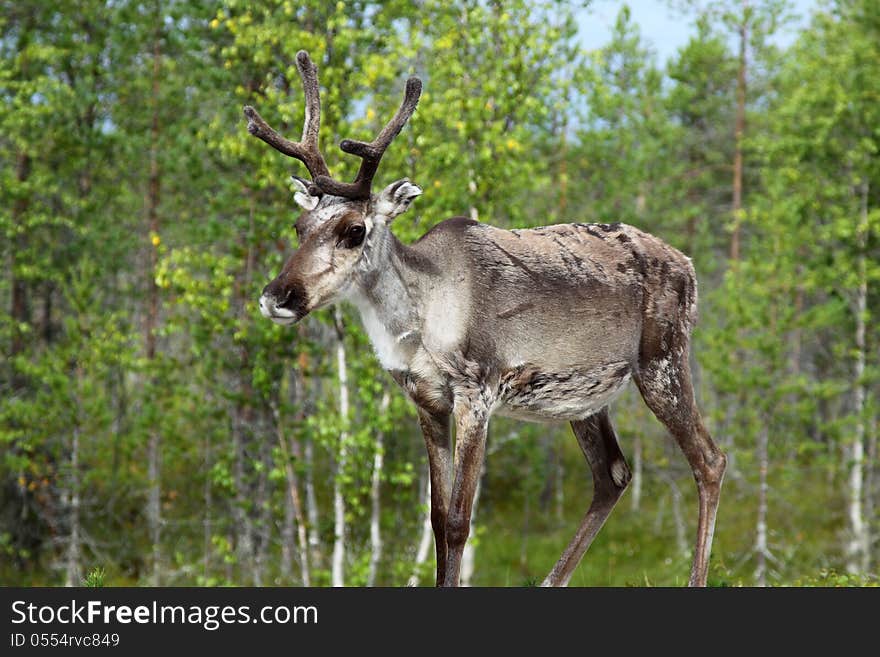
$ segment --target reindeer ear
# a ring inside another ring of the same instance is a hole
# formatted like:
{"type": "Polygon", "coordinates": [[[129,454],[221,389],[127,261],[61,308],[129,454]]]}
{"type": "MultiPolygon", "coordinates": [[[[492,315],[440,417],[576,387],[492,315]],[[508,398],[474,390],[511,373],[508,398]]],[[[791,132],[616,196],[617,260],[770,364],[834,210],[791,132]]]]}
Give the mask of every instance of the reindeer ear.
{"type": "Polygon", "coordinates": [[[422,194],[422,189],[405,178],[391,184],[382,191],[378,196],[374,205],[376,215],[385,217],[386,221],[391,221],[397,216],[406,211],[413,199],[422,194]]]}
{"type": "Polygon", "coordinates": [[[305,210],[310,211],[316,208],[321,197],[310,194],[308,182],[292,174],[291,180],[295,189],[294,198],[297,204],[305,210]]]}

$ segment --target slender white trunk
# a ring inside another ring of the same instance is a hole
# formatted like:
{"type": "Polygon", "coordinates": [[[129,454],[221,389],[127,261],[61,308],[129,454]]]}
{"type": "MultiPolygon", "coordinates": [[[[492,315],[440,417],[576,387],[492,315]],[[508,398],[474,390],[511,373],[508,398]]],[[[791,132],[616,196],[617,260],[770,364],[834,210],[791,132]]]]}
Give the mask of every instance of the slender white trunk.
{"type": "Polygon", "coordinates": [[[346,529],[346,522],[345,515],[346,507],[342,486],[343,474],[347,465],[348,449],[348,434],[347,429],[349,414],[348,375],[341,311],[337,308],[334,315],[337,335],[336,346],[338,377],[338,389],[339,411],[341,427],[336,460],[336,475],[334,479],[333,493],[334,505],[334,542],[331,567],[331,583],[335,588],[344,586],[345,539],[346,529]]]}
{"type": "Polygon", "coordinates": [[[766,586],[767,563],[769,555],[767,536],[768,484],[768,432],[765,424],[759,431],[757,438],[757,457],[759,468],[759,480],[755,551],[756,555],[756,564],[755,579],[756,585],[762,587],[766,586]]]}
{"type": "Polygon", "coordinates": [[[861,187],[861,210],[857,233],[858,259],[857,263],[858,281],[855,309],[856,328],[855,335],[856,358],[853,374],[854,396],[854,410],[856,417],[856,422],[850,458],[848,517],[850,528],[850,537],[847,549],[847,569],[849,573],[866,572],[870,553],[869,534],[863,513],[863,495],[865,424],[866,386],[864,380],[866,364],[866,321],[868,292],[865,250],[868,226],[868,185],[864,182],[861,187]]]}
{"type": "Polygon", "coordinates": [[[383,466],[382,444],[377,439],[376,451],[374,455],[374,468],[371,483],[371,509],[370,532],[370,541],[371,549],[366,586],[371,587],[375,585],[379,562],[381,558],[383,545],[381,535],[381,528],[380,517],[381,513],[380,492],[381,473],[383,466]]]}
{"type": "Polygon", "coordinates": [[[869,430],[866,471],[865,492],[865,517],[869,519],[866,528],[868,550],[866,567],[864,572],[871,572],[872,563],[877,562],[874,558],[874,547],[875,542],[873,537],[879,520],[876,510],[877,480],[878,447],[877,442],[877,417],[875,416],[872,422],[868,423],[869,430]]]}
{"type": "MultiPolygon", "coordinates": [[[[319,528],[319,507],[314,482],[315,470],[314,441],[308,432],[303,440],[303,459],[305,475],[304,485],[307,520],[309,563],[311,569],[318,569],[322,567],[324,560],[323,550],[319,528]]],[[[324,398],[322,381],[319,377],[313,379],[306,395],[299,395],[306,400],[306,413],[315,413],[316,399],[324,398]]],[[[303,388],[304,382],[300,381],[296,384],[303,388]]]]}
{"type": "Polygon", "coordinates": [[[71,440],[70,471],[70,533],[67,554],[66,577],[65,586],[82,586],[81,551],[81,535],[80,516],[81,498],[79,472],[79,449],[80,431],[78,426],[74,424],[71,440]]]}
{"type": "MultiPolygon", "coordinates": [[[[475,173],[473,169],[468,169],[468,190],[471,201],[469,209],[469,217],[474,221],[479,221],[479,213],[475,203],[473,202],[476,198],[477,186],[475,177],[475,173]]],[[[472,147],[469,152],[470,153],[474,152],[473,151],[472,147]]],[[[469,145],[473,146],[472,141],[469,145]]]]}
{"type": "MultiPolygon", "coordinates": [[[[474,139],[470,137],[467,140],[465,154],[468,164],[467,179],[467,183],[469,211],[470,218],[475,221],[479,221],[479,214],[476,206],[477,194],[477,187],[476,174],[474,168],[476,161],[476,144],[474,139]]],[[[470,31],[468,10],[464,8],[459,16],[459,28],[464,34],[470,31]]],[[[469,90],[471,87],[472,80],[469,70],[465,67],[461,79],[461,90],[469,90]]],[[[464,102],[463,100],[461,109],[464,110],[464,102]]]]}
{"type": "Polygon", "coordinates": [[[160,545],[161,535],[160,474],[160,438],[158,430],[153,428],[150,433],[148,451],[148,472],[149,488],[147,510],[147,515],[152,547],[152,586],[161,586],[161,549],[160,545]]]}
{"type": "Polygon", "coordinates": [[[564,475],[563,452],[561,446],[557,442],[556,451],[556,460],[555,465],[556,469],[555,478],[556,482],[555,501],[555,515],[558,524],[562,525],[564,521],[565,495],[564,488],[564,475]]]}
{"type": "Polygon", "coordinates": [[[726,400],[725,419],[720,441],[724,446],[723,450],[728,458],[725,474],[728,481],[732,479],[740,479],[740,474],[738,468],[738,452],[736,448],[735,436],[737,432],[731,427],[733,420],[738,417],[739,409],[743,406],[742,400],[737,401],[737,396],[729,393],[725,393],[726,400]]]}
{"type": "Polygon", "coordinates": [[[283,576],[290,576],[290,565],[294,548],[294,533],[296,538],[301,568],[301,577],[303,586],[311,586],[309,551],[306,522],[299,487],[299,479],[291,463],[291,453],[298,457],[298,450],[295,445],[290,449],[283,433],[283,427],[279,410],[277,406],[273,406],[273,413],[275,417],[277,437],[283,461],[288,493],[286,497],[285,514],[285,531],[283,553],[283,576]]]}
{"type": "Polygon", "coordinates": [[[654,534],[661,534],[665,520],[665,514],[667,506],[664,499],[664,502],[657,505],[657,509],[654,518],[653,526],[653,530],[654,534]]]}
{"type": "Polygon", "coordinates": [[[475,567],[475,547],[474,540],[475,528],[475,523],[480,495],[482,486],[482,481],[486,466],[485,460],[482,469],[476,485],[473,504],[471,512],[470,527],[470,534],[463,550],[460,575],[460,582],[462,587],[470,587],[472,584],[473,575],[475,567]]]}
{"type": "Polygon", "coordinates": [[[235,489],[235,503],[233,509],[235,541],[237,559],[240,568],[244,569],[250,566],[253,558],[253,541],[252,516],[250,511],[251,501],[246,468],[249,459],[245,452],[244,427],[243,413],[241,409],[236,409],[233,421],[233,452],[235,461],[233,467],[233,481],[235,489]]]}
{"type": "Polygon", "coordinates": [[[426,476],[423,501],[426,507],[419,543],[417,548],[415,560],[412,574],[407,582],[407,586],[413,587],[418,586],[421,568],[428,558],[433,533],[430,504],[431,497],[430,476],[426,476]]]}
{"type": "MultiPolygon", "coordinates": [[[[254,585],[261,579],[260,548],[262,511],[261,506],[265,471],[257,468],[258,459],[262,462],[262,448],[264,441],[257,440],[258,422],[256,415],[255,393],[250,375],[251,367],[251,355],[246,342],[240,342],[237,351],[237,380],[235,384],[238,398],[235,402],[232,411],[234,459],[233,477],[235,489],[235,523],[238,578],[243,581],[248,573],[254,585]],[[253,453],[259,449],[259,457],[253,453]]],[[[255,251],[250,242],[255,230],[256,199],[253,191],[246,187],[243,191],[248,202],[248,231],[239,235],[239,241],[244,257],[243,268],[235,277],[233,283],[233,294],[239,323],[246,321],[248,292],[255,265],[255,251]]]]}
{"type": "Polygon", "coordinates": [[[689,546],[686,537],[686,528],[681,508],[682,494],[673,476],[669,473],[666,477],[670,489],[671,497],[671,510],[675,531],[677,551],[682,555],[688,555],[689,551],[689,546]]]}
{"type": "Polygon", "coordinates": [[[640,509],[640,504],[642,492],[642,473],[643,469],[642,452],[642,443],[640,437],[636,437],[634,443],[633,470],[633,475],[631,485],[631,509],[637,513],[640,509]]]}
{"type": "Polygon", "coordinates": [[[311,586],[310,558],[306,523],[302,513],[302,505],[297,482],[293,480],[290,487],[290,499],[297,521],[297,540],[299,548],[301,569],[301,577],[303,586],[311,586]]]}
{"type": "MultiPolygon", "coordinates": [[[[291,466],[288,472],[290,499],[296,522],[297,540],[300,557],[302,586],[311,586],[311,578],[310,549],[307,536],[308,526],[304,510],[299,477],[295,470],[291,466]]],[[[293,377],[293,388],[295,399],[299,401],[301,409],[304,409],[305,395],[303,389],[303,380],[298,374],[293,377]]],[[[290,447],[289,451],[297,461],[303,461],[303,453],[302,444],[296,436],[292,435],[290,441],[290,447]]],[[[301,421],[304,416],[304,410],[301,410],[298,417],[301,421]]],[[[291,460],[287,459],[289,466],[291,460]]]]}
{"type": "MultiPolygon", "coordinates": [[[[384,432],[378,431],[376,438],[370,496],[371,500],[370,541],[371,549],[367,581],[367,586],[371,587],[375,585],[378,567],[382,554],[383,544],[381,534],[381,485],[384,463],[384,432]]],[[[390,394],[385,390],[379,408],[379,412],[382,416],[387,413],[390,405],[390,394]]]]}
{"type": "Polygon", "coordinates": [[[253,585],[258,587],[263,585],[272,524],[268,496],[268,475],[272,466],[267,441],[260,441],[260,461],[263,467],[258,471],[258,481],[255,505],[257,510],[257,521],[255,529],[255,550],[253,572],[253,585]]]}
{"type": "MultiPolygon", "coordinates": [[[[291,575],[295,538],[295,524],[293,506],[289,495],[286,495],[284,505],[284,519],[281,534],[281,555],[279,569],[279,575],[281,582],[285,582],[289,581],[291,575]]],[[[287,481],[289,489],[289,478],[287,481]]]]}
{"type": "Polygon", "coordinates": [[[322,562],[322,553],[320,535],[318,530],[319,522],[319,514],[316,493],[314,483],[314,444],[311,438],[306,438],[304,448],[306,504],[308,523],[308,540],[310,563],[316,566],[322,562]]]}

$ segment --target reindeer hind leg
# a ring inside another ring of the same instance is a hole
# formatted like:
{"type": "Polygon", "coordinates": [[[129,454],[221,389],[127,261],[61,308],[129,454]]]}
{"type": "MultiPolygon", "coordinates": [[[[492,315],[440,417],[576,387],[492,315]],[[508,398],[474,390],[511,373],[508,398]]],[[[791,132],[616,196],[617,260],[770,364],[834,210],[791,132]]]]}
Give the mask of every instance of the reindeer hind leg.
{"type": "Polygon", "coordinates": [[[556,564],[543,582],[541,586],[566,586],[583,556],[598,533],[631,479],[631,473],[620,448],[606,407],[584,420],[570,422],[572,428],[592,471],[593,477],[593,499],[575,535],[556,564]]]}
{"type": "Polygon", "coordinates": [[[696,481],[699,497],[699,514],[696,543],[689,586],[705,586],[707,581],[709,559],[721,486],[726,464],[726,456],[715,444],[705,427],[695,403],[689,365],[687,344],[685,340],[681,347],[644,360],[634,378],[641,394],[648,406],[659,420],[665,425],[676,440],[688,461],[696,481]]]}

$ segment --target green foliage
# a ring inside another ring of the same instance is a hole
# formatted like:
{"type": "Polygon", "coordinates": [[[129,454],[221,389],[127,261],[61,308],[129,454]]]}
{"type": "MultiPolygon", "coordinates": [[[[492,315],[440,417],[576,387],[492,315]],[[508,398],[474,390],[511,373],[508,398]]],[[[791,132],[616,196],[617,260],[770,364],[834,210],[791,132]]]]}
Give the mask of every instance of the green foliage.
{"type": "MultiPolygon", "coordinates": [[[[4,271],[0,288],[0,582],[19,584],[143,584],[158,570],[165,585],[301,584],[307,567],[313,586],[330,583],[334,485],[345,498],[348,585],[366,584],[370,569],[373,462],[382,434],[379,585],[401,585],[417,570],[423,585],[433,580],[433,563],[413,564],[424,517],[424,450],[412,404],[398,391],[382,373],[356,316],[343,309],[350,412],[341,417],[334,317],[322,310],[291,330],[262,319],[256,299],[295,245],[289,175],[303,168],[247,135],[240,107],[251,103],[277,129],[296,138],[304,113],[294,54],[307,49],[321,71],[323,153],[337,178],[352,179],[359,161],[335,147],[342,138],[370,139],[394,113],[408,74],[426,81],[419,108],[384,159],[375,186],[408,176],[426,192],[393,229],[406,242],[450,215],[470,215],[503,228],[565,221],[627,221],[690,254],[700,275],[701,317],[694,344],[695,381],[710,428],[730,456],[709,582],[721,587],[753,584],[759,434],[768,429],[770,584],[876,586],[875,573],[845,574],[852,443],[862,426],[865,443],[863,510],[877,509],[876,417],[880,370],[876,313],[880,275],[880,16],[874,2],[841,0],[818,12],[788,50],[772,46],[787,11],[783,2],[682,2],[694,34],[669,62],[658,62],[628,7],[620,9],[609,41],[587,51],[579,42],[574,11],[556,0],[485,3],[463,0],[412,3],[260,0],[65,3],[0,0],[0,246],[4,271]],[[744,210],[735,218],[730,211],[738,57],[731,38],[745,24],[749,34],[744,210]],[[734,264],[726,258],[733,221],[742,229],[742,257],[734,264]],[[157,492],[161,536],[154,546],[147,509],[157,492]],[[158,455],[159,480],[151,478],[150,454],[158,455]],[[866,334],[861,348],[855,338],[860,319],[866,334]],[[83,577],[83,564],[103,563],[83,577]]],[[[569,430],[495,420],[474,534],[478,585],[534,586],[553,564],[589,503],[589,472],[569,430]]],[[[638,435],[646,472],[639,510],[624,498],[573,579],[573,585],[678,585],[686,582],[696,503],[691,477],[676,447],[632,390],[615,405],[615,420],[627,455],[638,435]]]]}
{"type": "Polygon", "coordinates": [[[105,586],[105,580],[106,574],[104,569],[100,567],[96,567],[89,572],[84,581],[84,586],[92,588],[99,588],[105,586]]]}

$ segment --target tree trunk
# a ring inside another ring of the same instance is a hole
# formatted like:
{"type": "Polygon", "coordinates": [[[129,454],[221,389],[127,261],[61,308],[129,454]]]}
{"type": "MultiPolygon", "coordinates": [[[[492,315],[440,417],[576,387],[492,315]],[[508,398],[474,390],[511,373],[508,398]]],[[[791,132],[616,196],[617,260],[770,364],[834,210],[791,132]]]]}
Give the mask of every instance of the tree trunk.
{"type": "Polygon", "coordinates": [[[319,513],[314,482],[314,442],[309,436],[305,441],[304,450],[306,500],[309,555],[310,564],[316,568],[323,562],[321,540],[319,529],[319,513]]]}
{"type": "Polygon", "coordinates": [[[853,374],[854,411],[856,420],[850,459],[848,516],[850,528],[850,538],[847,548],[847,571],[851,573],[867,572],[870,552],[868,527],[863,513],[864,479],[864,461],[866,393],[866,384],[864,380],[866,364],[866,323],[868,291],[866,253],[868,225],[868,185],[866,181],[861,187],[861,204],[857,238],[858,258],[857,262],[858,280],[855,308],[855,338],[856,358],[853,374]]]}
{"type": "MultiPolygon", "coordinates": [[[[155,279],[158,257],[157,244],[152,243],[158,239],[159,229],[158,209],[160,198],[160,170],[158,158],[159,144],[159,89],[161,70],[161,17],[157,1],[156,8],[156,32],[154,36],[152,58],[152,95],[149,161],[149,177],[146,204],[149,243],[147,247],[148,251],[147,286],[147,308],[145,332],[145,345],[146,359],[152,366],[156,355],[156,337],[159,309],[159,291],[155,279]]],[[[151,582],[153,586],[161,586],[161,482],[161,438],[159,428],[154,426],[149,428],[148,451],[148,475],[149,485],[147,509],[147,517],[152,548],[152,569],[151,582]]]]}
{"type": "Polygon", "coordinates": [[[565,495],[564,482],[564,474],[563,449],[561,444],[558,440],[555,447],[555,466],[556,470],[555,477],[556,483],[555,506],[555,513],[556,521],[560,527],[564,524],[565,495]]]}
{"type": "MultiPolygon", "coordinates": [[[[281,554],[279,568],[279,584],[284,584],[290,581],[292,570],[293,555],[295,550],[296,522],[290,494],[284,496],[284,518],[281,533],[281,554]]],[[[285,471],[288,493],[290,488],[290,479],[286,473],[287,468],[285,465],[285,471]]]]}
{"type": "MultiPolygon", "coordinates": [[[[77,418],[73,424],[70,451],[70,502],[69,517],[70,531],[67,554],[65,586],[81,586],[83,580],[81,564],[81,520],[80,516],[81,500],[79,469],[80,435],[79,421],[77,418]]],[[[77,385],[80,379],[77,375],[77,385]]]]}
{"type": "MultiPolygon", "coordinates": [[[[796,323],[792,330],[790,339],[791,347],[789,362],[790,371],[793,377],[799,376],[801,372],[801,365],[803,334],[803,329],[796,323]]],[[[794,305],[794,317],[801,317],[803,313],[805,298],[805,292],[803,283],[804,277],[804,270],[803,266],[799,264],[796,269],[796,275],[798,283],[796,283],[794,305]]]]}
{"type": "Polygon", "coordinates": [[[253,552],[253,525],[251,515],[251,496],[247,466],[250,460],[247,451],[248,440],[246,434],[250,419],[247,415],[247,409],[241,401],[235,403],[232,432],[234,461],[233,468],[233,482],[235,489],[235,502],[233,508],[235,547],[237,558],[240,568],[251,571],[253,552]]]}
{"type": "Polygon", "coordinates": [[[276,434],[284,465],[285,476],[288,490],[286,509],[286,525],[289,536],[285,536],[285,544],[289,546],[286,550],[288,554],[286,558],[288,562],[287,571],[289,572],[290,553],[292,553],[294,526],[297,540],[301,570],[302,586],[311,586],[311,580],[309,562],[309,552],[306,531],[306,524],[300,492],[299,478],[291,462],[291,452],[295,458],[300,459],[298,445],[289,448],[284,435],[282,420],[278,406],[274,404],[273,411],[276,427],[276,434]]]}
{"type": "Polygon", "coordinates": [[[264,585],[265,568],[271,534],[271,512],[268,496],[268,475],[272,467],[268,446],[268,441],[262,439],[259,443],[259,460],[262,465],[257,474],[258,479],[256,489],[255,503],[257,520],[255,530],[255,547],[253,573],[253,585],[259,587],[264,585]]]}
{"type": "MultiPolygon", "coordinates": [[[[378,567],[382,554],[383,544],[381,534],[381,486],[384,464],[384,438],[383,431],[377,431],[370,493],[371,505],[370,538],[371,549],[367,581],[367,586],[371,587],[375,586],[378,567]]],[[[390,404],[390,395],[386,389],[383,395],[379,408],[379,413],[382,417],[388,412],[390,404]]]]}
{"type": "Polygon", "coordinates": [[[688,555],[689,551],[689,545],[686,536],[686,526],[682,512],[682,493],[672,473],[665,473],[663,476],[666,480],[670,490],[671,504],[670,504],[675,533],[675,538],[677,553],[681,555],[688,555]]]}
{"type": "Polygon", "coordinates": [[[334,312],[334,320],[336,331],[336,351],[337,359],[339,412],[341,429],[339,436],[333,491],[334,507],[334,542],[331,566],[331,586],[340,587],[345,586],[344,579],[346,524],[345,514],[346,506],[342,486],[344,472],[347,466],[348,448],[348,432],[349,404],[347,359],[344,341],[344,328],[341,312],[337,307],[334,312]]]}
{"type": "Polygon", "coordinates": [[[738,454],[736,446],[736,432],[734,428],[734,421],[743,405],[742,394],[723,393],[718,396],[719,403],[725,406],[722,422],[719,441],[727,457],[726,475],[728,480],[739,478],[738,461],[738,454]]]}
{"type": "Polygon", "coordinates": [[[430,476],[426,476],[424,490],[423,503],[426,507],[419,543],[416,551],[416,555],[412,574],[407,582],[407,586],[413,587],[418,586],[420,578],[420,571],[422,566],[427,560],[432,540],[433,533],[430,503],[431,497],[430,476]]]}
{"type": "Polygon", "coordinates": [[[866,528],[868,550],[866,572],[872,572],[872,565],[877,562],[874,555],[875,547],[874,533],[878,528],[878,517],[876,509],[877,481],[878,447],[877,443],[878,419],[875,414],[872,422],[868,423],[869,431],[867,456],[865,490],[865,517],[869,519],[866,528]]]}
{"type": "MultiPolygon", "coordinates": [[[[248,342],[240,339],[237,350],[238,362],[235,370],[236,386],[239,393],[232,410],[233,452],[234,456],[233,477],[236,498],[234,510],[236,539],[236,550],[242,578],[246,570],[254,583],[261,577],[259,558],[260,540],[258,535],[261,523],[260,488],[265,471],[256,474],[255,459],[262,458],[262,442],[255,441],[256,422],[251,357],[248,342]],[[259,457],[253,453],[255,449],[259,450],[259,457]]],[[[239,243],[245,259],[233,282],[233,298],[236,310],[236,321],[239,326],[247,325],[247,307],[250,296],[255,257],[253,245],[255,204],[253,191],[246,187],[244,193],[248,201],[248,231],[240,235],[239,243]]]]}
{"type": "MultiPolygon", "coordinates": [[[[569,112],[567,111],[568,103],[566,103],[566,108],[560,113],[562,119],[560,137],[559,156],[558,179],[558,195],[557,200],[558,216],[560,221],[567,221],[566,215],[567,211],[568,195],[568,151],[567,136],[569,112]]],[[[566,74],[570,74],[570,67],[565,67],[566,74]]]]}
{"type": "Polygon", "coordinates": [[[557,445],[558,441],[553,440],[554,436],[548,433],[540,438],[546,466],[547,475],[539,496],[539,509],[542,514],[546,514],[551,507],[551,503],[555,503],[557,494],[560,488],[557,481],[559,453],[557,449],[557,445]]]}
{"type": "Polygon", "coordinates": [[[735,263],[740,259],[740,227],[742,216],[743,170],[743,142],[745,134],[747,57],[748,35],[748,0],[743,0],[743,17],[739,27],[739,49],[736,96],[735,131],[735,145],[733,169],[732,207],[733,223],[730,247],[730,260],[735,263]]]}
{"type": "Polygon", "coordinates": [[[767,586],[767,565],[769,554],[767,535],[768,491],[768,430],[765,419],[758,433],[757,440],[757,457],[759,473],[758,501],[755,546],[756,562],[755,581],[757,586],[762,587],[767,586]]]}
{"type": "Polygon", "coordinates": [[[160,438],[159,431],[154,428],[150,432],[148,447],[148,472],[149,488],[147,510],[147,514],[150,537],[152,548],[152,567],[151,586],[161,586],[161,530],[160,475],[160,438]]]}
{"type": "Polygon", "coordinates": [[[631,486],[631,507],[634,512],[640,511],[640,504],[642,492],[643,471],[642,448],[642,443],[641,438],[637,436],[634,441],[633,470],[633,474],[631,486]]]}
{"type": "MultiPolygon", "coordinates": [[[[469,207],[468,213],[470,218],[475,221],[479,221],[479,212],[477,206],[477,184],[475,168],[476,154],[476,145],[473,138],[468,137],[465,146],[465,156],[467,160],[468,168],[466,176],[467,180],[467,198],[466,202],[469,207]]],[[[463,34],[469,32],[469,20],[467,8],[462,8],[459,18],[459,27],[463,34]]],[[[471,88],[471,76],[468,68],[464,67],[460,81],[461,88],[469,92],[471,88]]],[[[466,111],[465,100],[468,94],[462,94],[461,107],[463,115],[466,111]]]]}
{"type": "Polygon", "coordinates": [[[476,526],[475,528],[475,521],[482,487],[482,483],[486,468],[485,459],[475,488],[473,504],[471,511],[470,528],[470,533],[466,543],[462,556],[460,576],[460,582],[462,587],[470,587],[472,584],[475,565],[475,552],[476,548],[474,542],[476,526]]]}

